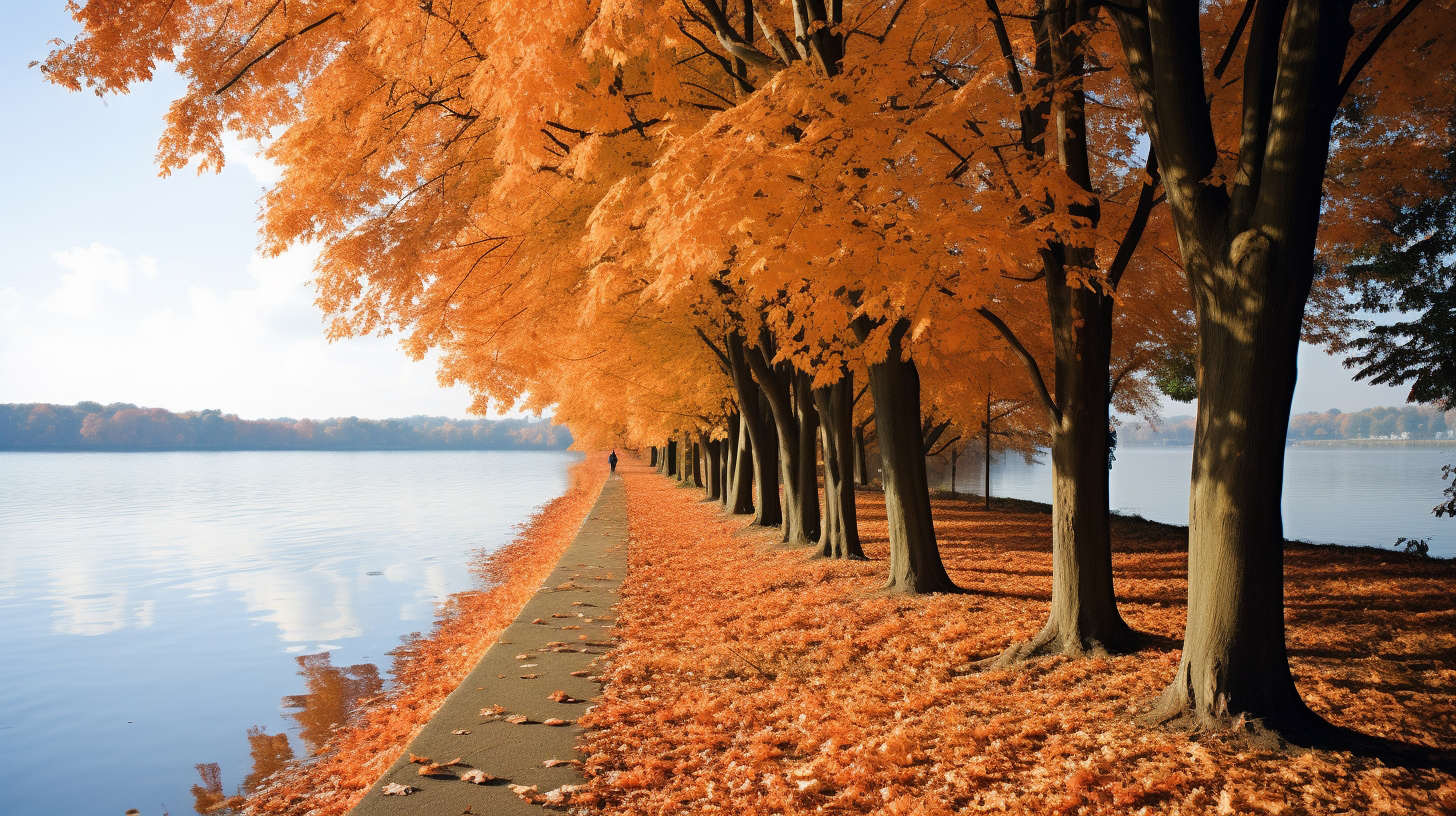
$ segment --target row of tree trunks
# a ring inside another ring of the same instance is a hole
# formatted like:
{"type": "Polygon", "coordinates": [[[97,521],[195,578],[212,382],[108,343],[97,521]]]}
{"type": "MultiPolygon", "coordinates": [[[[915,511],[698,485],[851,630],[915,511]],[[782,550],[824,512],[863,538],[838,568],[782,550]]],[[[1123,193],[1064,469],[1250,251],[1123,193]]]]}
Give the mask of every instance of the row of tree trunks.
{"type": "Polygon", "coordinates": [[[853,425],[853,381],[851,373],[845,370],[841,379],[832,385],[813,389],[813,398],[821,420],[820,429],[824,454],[824,520],[820,540],[820,552],[824,557],[861,559],[865,557],[860,543],[855,505],[854,484],[851,477],[851,453],[853,425]]]}

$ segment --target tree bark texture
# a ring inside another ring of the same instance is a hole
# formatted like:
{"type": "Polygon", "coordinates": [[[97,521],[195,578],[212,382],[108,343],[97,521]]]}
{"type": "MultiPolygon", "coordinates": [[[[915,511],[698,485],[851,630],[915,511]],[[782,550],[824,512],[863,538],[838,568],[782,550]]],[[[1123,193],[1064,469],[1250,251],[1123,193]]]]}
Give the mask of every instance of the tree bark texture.
{"type": "Polygon", "coordinates": [[[655,468],[658,466],[658,449],[655,445],[650,447],[650,465],[655,468]]]}
{"type": "Polygon", "coordinates": [[[705,462],[704,475],[705,498],[710,501],[719,501],[722,494],[721,477],[722,473],[721,458],[722,440],[709,440],[706,433],[699,433],[699,444],[705,462]]]}
{"type": "Polygon", "coordinates": [[[692,485],[700,489],[704,487],[701,464],[703,460],[704,451],[697,441],[685,442],[685,450],[690,466],[690,474],[692,485]]]}
{"type": "Polygon", "coordinates": [[[813,397],[821,420],[820,429],[824,460],[824,516],[820,541],[820,552],[824,557],[864,559],[858,531],[852,470],[853,448],[853,383],[852,376],[847,370],[841,379],[832,385],[813,389],[813,397]]]}
{"type": "Polygon", "coordinates": [[[1243,68],[1243,126],[1238,147],[1237,174],[1227,186],[1207,180],[1217,158],[1217,142],[1205,104],[1197,5],[1150,0],[1146,8],[1114,11],[1132,81],[1160,164],[1196,313],[1199,389],[1190,498],[1188,619],[1182,657],[1174,679],[1161,698],[1157,712],[1166,719],[1186,716],[1207,727],[1247,716],[1288,734],[1328,727],[1301,700],[1288,665],[1284,628],[1282,494],[1284,451],[1303,316],[1315,269],[1313,258],[1333,118],[1342,93],[1341,78],[1350,32],[1348,3],[1295,0],[1255,5],[1243,68]]]}
{"type": "Polygon", "coordinates": [[[762,403],[762,393],[753,379],[747,359],[746,343],[741,335],[734,333],[728,336],[727,343],[734,386],[738,397],[740,414],[749,444],[754,473],[753,488],[754,524],[761,526],[778,526],[784,521],[778,486],[779,474],[778,448],[772,419],[762,403]]]}
{"type": "Polygon", "coordinates": [[[773,352],[766,335],[761,345],[746,350],[747,359],[761,392],[767,399],[777,434],[781,479],[784,489],[783,503],[784,517],[783,541],[791,546],[809,546],[818,540],[818,507],[817,484],[807,490],[806,467],[812,475],[814,468],[813,455],[814,437],[817,415],[813,411],[811,398],[803,394],[799,383],[800,375],[785,364],[772,364],[771,359],[773,352]],[[807,449],[809,461],[805,462],[807,449]]]}
{"type": "MultiPolygon", "coordinates": [[[[948,576],[940,557],[932,519],[921,430],[920,387],[918,372],[913,361],[902,358],[902,342],[910,321],[902,319],[893,324],[887,358],[869,366],[869,376],[874,405],[888,521],[890,560],[886,591],[909,593],[948,592],[960,591],[948,576]]],[[[858,318],[855,324],[856,335],[863,341],[872,327],[866,318],[858,318]]]]}
{"type": "Polygon", "coordinates": [[[865,430],[866,424],[854,425],[855,467],[855,476],[860,486],[868,486],[869,482],[868,474],[867,447],[865,430]]]}
{"type": "MultiPolygon", "coordinates": [[[[1040,250],[1040,264],[1045,283],[1054,367],[1050,393],[1035,362],[999,321],[993,320],[1016,346],[1042,399],[1051,440],[1053,484],[1053,562],[1051,606],[1045,626],[1029,641],[1012,646],[1000,657],[1003,664],[1044,653],[1076,654],[1125,651],[1135,648],[1139,639],[1118,613],[1113,587],[1108,502],[1107,441],[1110,396],[1109,381],[1113,303],[1111,296],[1089,285],[1069,280],[1068,269],[1098,269],[1095,249],[1053,241],[1040,250]]],[[[1051,152],[1069,179],[1096,201],[1090,173],[1085,112],[1083,35],[1077,33],[1095,13],[1082,1],[1044,0],[1035,23],[1037,76],[1062,78],[1053,94],[1025,119],[1024,148],[1036,156],[1051,152]]],[[[1069,204],[1066,212],[1095,226],[1099,218],[1098,206],[1069,204]]]]}
{"type": "Polygon", "coordinates": [[[728,448],[730,453],[727,468],[725,506],[732,514],[751,514],[755,512],[753,500],[753,472],[750,436],[745,429],[745,422],[741,414],[736,414],[730,419],[729,428],[728,448]]]}
{"type": "Polygon", "coordinates": [[[666,469],[665,474],[669,477],[677,478],[678,468],[677,442],[674,440],[669,440],[666,446],[666,469]]]}

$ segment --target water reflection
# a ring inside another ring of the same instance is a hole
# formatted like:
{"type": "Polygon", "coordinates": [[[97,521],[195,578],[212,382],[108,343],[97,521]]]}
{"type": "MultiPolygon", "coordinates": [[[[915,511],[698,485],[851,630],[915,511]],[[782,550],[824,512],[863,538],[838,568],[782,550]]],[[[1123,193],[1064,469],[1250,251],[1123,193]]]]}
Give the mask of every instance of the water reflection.
{"type": "Polygon", "coordinates": [[[515,524],[563,489],[574,453],[465,452],[0,454],[0,705],[0,734],[24,735],[23,739],[0,738],[0,763],[28,783],[6,793],[5,816],[114,816],[132,807],[145,814],[185,812],[192,801],[226,812],[228,799],[276,769],[279,757],[302,756],[349,710],[348,699],[387,681],[383,658],[404,633],[429,627],[439,602],[476,583],[467,565],[475,553],[510,541],[515,524]],[[110,758],[80,777],[52,758],[85,754],[110,758]],[[324,652],[339,664],[295,664],[293,657],[324,652]],[[285,693],[310,700],[306,706],[278,707],[285,693]],[[217,780],[193,767],[198,760],[219,765],[217,780]]]}
{"type": "Polygon", "coordinates": [[[362,702],[379,694],[383,688],[378,669],[374,664],[366,663],[340,668],[330,665],[330,652],[296,657],[308,690],[307,694],[284,696],[283,701],[284,708],[297,709],[290,716],[299,724],[301,737],[307,745],[310,754],[320,751],[336,729],[348,723],[362,702]]]}
{"type": "MultiPolygon", "coordinates": [[[[305,748],[309,754],[321,753],[334,731],[351,723],[355,714],[384,689],[377,665],[366,663],[337,667],[332,665],[330,652],[295,657],[308,692],[282,697],[283,708],[294,709],[288,716],[297,723],[305,748]]],[[[257,790],[275,773],[285,768],[295,755],[287,733],[268,735],[266,727],[254,725],[247,730],[247,737],[252,763],[250,771],[236,791],[229,795],[224,788],[220,763],[199,763],[195,765],[202,784],[191,786],[195,812],[199,814],[233,814],[243,805],[246,796],[257,790]]]]}

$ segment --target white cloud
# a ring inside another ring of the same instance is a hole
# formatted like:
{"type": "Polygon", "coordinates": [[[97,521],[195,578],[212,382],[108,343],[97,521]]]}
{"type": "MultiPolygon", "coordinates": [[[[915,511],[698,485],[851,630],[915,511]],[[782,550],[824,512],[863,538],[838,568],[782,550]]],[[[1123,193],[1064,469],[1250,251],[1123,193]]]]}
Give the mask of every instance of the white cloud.
{"type": "Polygon", "coordinates": [[[223,149],[225,161],[230,164],[240,164],[261,184],[270,188],[282,177],[282,171],[277,165],[259,154],[265,147],[256,142],[242,139],[230,133],[223,136],[223,149]]]}
{"type": "Polygon", "coordinates": [[[155,261],[147,256],[139,256],[135,262],[129,261],[115,249],[94,242],[87,248],[78,247],[51,254],[58,266],[71,271],[61,276],[60,285],[43,302],[44,307],[53,311],[73,315],[92,315],[101,308],[103,297],[109,292],[128,292],[134,272],[150,279],[158,276],[155,261]]]}
{"type": "Polygon", "coordinates": [[[462,417],[470,399],[463,388],[443,389],[437,384],[435,361],[410,362],[392,338],[364,338],[329,344],[311,283],[315,250],[301,247],[273,259],[254,254],[246,265],[248,284],[229,290],[189,284],[187,273],[143,256],[131,257],[115,248],[95,243],[54,253],[53,288],[47,295],[29,298],[14,288],[0,289],[0,402],[122,401],[177,410],[217,408],[249,418],[354,416],[380,418],[424,413],[462,417]]]}

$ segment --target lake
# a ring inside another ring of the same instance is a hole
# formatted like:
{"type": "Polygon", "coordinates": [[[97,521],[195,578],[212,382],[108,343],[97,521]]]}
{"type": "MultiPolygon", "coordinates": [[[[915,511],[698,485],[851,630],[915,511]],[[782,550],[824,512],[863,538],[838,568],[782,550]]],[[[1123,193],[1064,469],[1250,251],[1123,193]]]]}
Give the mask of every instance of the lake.
{"type": "MultiPolygon", "coordinates": [[[[1286,538],[1322,543],[1392,547],[1397,537],[1427,539],[1432,556],[1456,557],[1456,519],[1435,517],[1430,511],[1443,497],[1442,465],[1456,462],[1456,446],[1433,444],[1386,445],[1291,445],[1286,451],[1286,472],[1282,506],[1286,538]]],[[[1111,474],[1110,503],[1113,510],[1171,524],[1187,525],[1192,449],[1188,447],[1119,446],[1111,474]]],[[[1051,493],[1050,465],[1045,461],[1028,466],[1019,456],[992,459],[991,495],[1050,502],[1051,493]]],[[[964,456],[958,470],[957,489],[980,493],[983,480],[979,456],[964,456]]]]}
{"type": "Polygon", "coordinates": [[[232,794],[255,766],[250,747],[304,756],[348,710],[349,700],[387,687],[391,651],[405,634],[431,629],[437,604],[453,593],[479,585],[468,567],[474,555],[508,543],[535,508],[566,491],[568,467],[581,457],[567,452],[466,451],[392,452],[0,453],[0,761],[13,779],[0,810],[9,816],[118,816],[131,807],[148,816],[194,812],[194,790],[232,794]]]}

